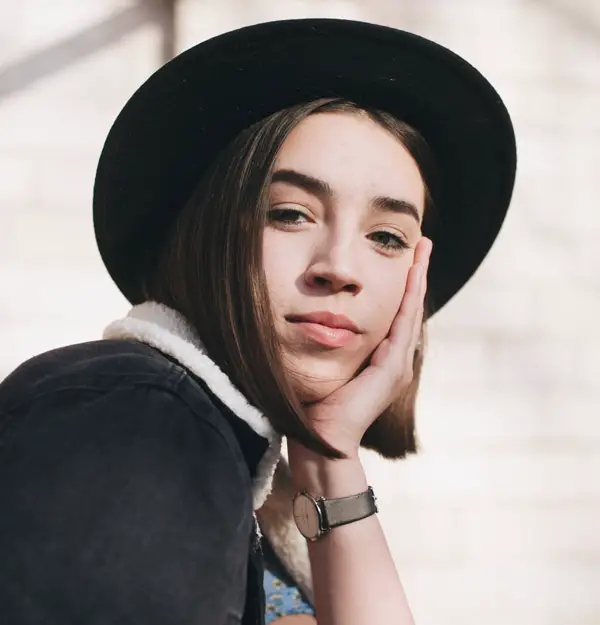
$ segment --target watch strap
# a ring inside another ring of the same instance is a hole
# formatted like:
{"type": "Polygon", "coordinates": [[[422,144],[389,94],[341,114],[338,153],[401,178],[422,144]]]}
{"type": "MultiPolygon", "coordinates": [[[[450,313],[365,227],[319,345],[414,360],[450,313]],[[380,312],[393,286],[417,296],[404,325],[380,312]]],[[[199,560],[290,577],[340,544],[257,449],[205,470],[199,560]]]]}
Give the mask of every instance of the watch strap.
{"type": "Polygon", "coordinates": [[[359,494],[341,498],[333,499],[321,499],[324,513],[324,520],[327,527],[325,529],[333,528],[355,522],[368,517],[378,512],[375,495],[372,488],[368,486],[368,490],[359,494]]]}

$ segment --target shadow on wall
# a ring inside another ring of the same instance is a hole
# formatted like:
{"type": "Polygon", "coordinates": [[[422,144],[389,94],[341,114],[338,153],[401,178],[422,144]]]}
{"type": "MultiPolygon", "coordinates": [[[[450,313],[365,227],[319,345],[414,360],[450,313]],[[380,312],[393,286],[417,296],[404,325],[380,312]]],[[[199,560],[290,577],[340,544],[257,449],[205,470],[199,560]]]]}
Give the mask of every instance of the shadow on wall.
{"type": "MultiPolygon", "coordinates": [[[[177,0],[140,0],[135,5],[124,9],[66,39],[62,40],[8,66],[0,69],[0,100],[16,92],[24,89],[39,79],[56,73],[109,45],[118,41],[133,31],[149,23],[155,23],[160,29],[162,34],[161,47],[161,60],[164,64],[177,53],[175,19],[177,0]]],[[[559,15],[580,33],[596,38],[600,38],[600,12],[598,21],[591,19],[589,15],[563,0],[532,0],[559,15]]]]}
{"type": "Polygon", "coordinates": [[[73,35],[3,68],[0,67],[0,100],[26,88],[39,79],[50,76],[116,42],[142,26],[153,23],[159,27],[162,33],[161,48],[161,59],[164,64],[176,54],[175,12],[177,0],[140,0],[137,4],[122,10],[99,22],[73,35]]]}

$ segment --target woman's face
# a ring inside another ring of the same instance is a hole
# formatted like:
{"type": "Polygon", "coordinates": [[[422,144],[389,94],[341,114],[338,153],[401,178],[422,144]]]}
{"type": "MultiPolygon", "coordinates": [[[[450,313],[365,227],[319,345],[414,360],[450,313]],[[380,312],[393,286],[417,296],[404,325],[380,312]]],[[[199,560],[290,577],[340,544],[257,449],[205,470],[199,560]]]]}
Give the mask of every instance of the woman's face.
{"type": "Polygon", "coordinates": [[[366,115],[346,113],[323,113],[310,116],[297,126],[284,143],[276,160],[270,194],[270,209],[263,241],[263,260],[276,331],[281,342],[285,367],[302,401],[318,401],[353,378],[387,334],[403,297],[408,271],[413,261],[414,248],[420,237],[425,198],[425,187],[416,163],[400,142],[366,115]]]}

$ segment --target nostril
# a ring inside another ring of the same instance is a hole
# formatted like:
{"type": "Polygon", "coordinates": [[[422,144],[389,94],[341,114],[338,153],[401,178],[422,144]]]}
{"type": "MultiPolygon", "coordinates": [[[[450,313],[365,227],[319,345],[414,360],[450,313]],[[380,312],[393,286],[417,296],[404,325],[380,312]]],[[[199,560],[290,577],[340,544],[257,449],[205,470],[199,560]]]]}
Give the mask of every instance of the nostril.
{"type": "Polygon", "coordinates": [[[328,284],[328,280],[326,278],[319,276],[318,276],[314,278],[314,282],[315,284],[320,286],[324,286],[328,284]]]}

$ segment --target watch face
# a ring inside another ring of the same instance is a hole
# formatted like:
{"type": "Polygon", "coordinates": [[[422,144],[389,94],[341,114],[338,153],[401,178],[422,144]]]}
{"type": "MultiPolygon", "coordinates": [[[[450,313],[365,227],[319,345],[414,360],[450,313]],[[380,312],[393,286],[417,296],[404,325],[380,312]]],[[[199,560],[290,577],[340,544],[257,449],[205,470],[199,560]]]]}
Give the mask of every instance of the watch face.
{"type": "Polygon", "coordinates": [[[302,535],[309,539],[313,539],[319,536],[321,531],[319,520],[319,516],[316,505],[310,498],[303,494],[300,494],[295,497],[293,505],[293,512],[296,524],[302,535]]]}

